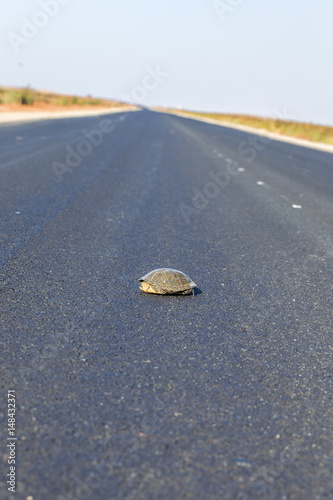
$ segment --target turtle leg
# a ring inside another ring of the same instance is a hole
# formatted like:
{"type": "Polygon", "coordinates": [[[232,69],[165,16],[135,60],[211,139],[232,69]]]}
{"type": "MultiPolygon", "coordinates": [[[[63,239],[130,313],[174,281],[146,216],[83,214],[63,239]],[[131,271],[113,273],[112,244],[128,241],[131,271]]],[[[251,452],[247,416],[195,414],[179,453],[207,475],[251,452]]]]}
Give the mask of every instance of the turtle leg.
{"type": "Polygon", "coordinates": [[[143,281],[142,283],[141,281],[140,289],[145,292],[150,293],[156,293],[153,287],[149,284],[143,281]]]}
{"type": "Polygon", "coordinates": [[[150,293],[161,294],[165,294],[165,291],[161,288],[155,285],[152,285],[144,281],[142,283],[141,281],[140,289],[144,291],[145,292],[150,293]]]}

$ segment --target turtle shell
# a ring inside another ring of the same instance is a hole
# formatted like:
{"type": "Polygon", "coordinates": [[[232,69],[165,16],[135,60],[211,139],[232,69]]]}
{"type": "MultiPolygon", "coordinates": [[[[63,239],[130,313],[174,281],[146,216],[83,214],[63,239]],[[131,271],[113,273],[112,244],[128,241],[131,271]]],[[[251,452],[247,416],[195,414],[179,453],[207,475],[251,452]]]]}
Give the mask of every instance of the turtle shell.
{"type": "Polygon", "coordinates": [[[160,293],[164,294],[171,293],[187,293],[197,286],[186,274],[180,271],[170,268],[162,268],[160,269],[156,269],[148,273],[138,280],[147,283],[153,287],[155,293],[160,293]]]}

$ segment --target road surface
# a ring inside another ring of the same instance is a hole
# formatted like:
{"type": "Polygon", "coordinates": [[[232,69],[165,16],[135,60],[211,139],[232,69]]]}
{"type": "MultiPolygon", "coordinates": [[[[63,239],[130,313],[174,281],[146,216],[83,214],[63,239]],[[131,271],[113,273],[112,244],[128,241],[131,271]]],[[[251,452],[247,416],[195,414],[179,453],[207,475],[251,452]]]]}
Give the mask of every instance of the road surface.
{"type": "Polygon", "coordinates": [[[333,499],[332,302],[333,158],[332,154],[258,137],[241,131],[145,110],[131,113],[0,126],[0,269],[1,414],[3,422],[1,499],[66,500],[155,500],[159,499],[288,500],[333,499]],[[192,296],[161,296],[141,293],[137,278],[157,267],[174,267],[190,275],[202,292],[192,296]],[[16,494],[9,493],[6,475],[8,470],[7,391],[16,391],[15,478],[16,494]]]}

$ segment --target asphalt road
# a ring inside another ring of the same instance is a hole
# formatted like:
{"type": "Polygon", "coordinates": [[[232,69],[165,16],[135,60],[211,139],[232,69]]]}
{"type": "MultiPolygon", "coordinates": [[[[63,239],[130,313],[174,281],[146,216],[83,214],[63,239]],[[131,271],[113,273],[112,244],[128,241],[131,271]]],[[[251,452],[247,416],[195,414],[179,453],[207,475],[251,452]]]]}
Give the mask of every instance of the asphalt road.
{"type": "Polygon", "coordinates": [[[332,305],[333,156],[327,153],[257,137],[244,132],[145,110],[126,114],[0,126],[0,303],[2,458],[0,499],[57,500],[155,500],[159,499],[236,500],[312,500],[333,498],[332,305]],[[157,267],[173,267],[188,273],[202,291],[194,296],[156,296],[139,291],[138,277],[157,267]],[[7,492],[7,390],[16,390],[16,495],[7,492]]]}

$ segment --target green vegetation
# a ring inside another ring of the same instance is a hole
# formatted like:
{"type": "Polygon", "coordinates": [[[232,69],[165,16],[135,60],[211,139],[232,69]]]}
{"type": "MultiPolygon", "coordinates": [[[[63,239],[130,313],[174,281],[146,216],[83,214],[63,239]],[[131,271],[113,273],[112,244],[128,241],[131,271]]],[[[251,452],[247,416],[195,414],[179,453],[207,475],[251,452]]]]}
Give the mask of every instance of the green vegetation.
{"type": "Polygon", "coordinates": [[[21,89],[13,89],[7,90],[0,88],[0,103],[7,104],[32,105],[35,101],[34,91],[31,90],[30,87],[28,87],[21,89]]]}
{"type": "Polygon", "coordinates": [[[34,104],[58,106],[99,106],[112,107],[121,106],[122,104],[118,102],[105,99],[92,98],[90,95],[86,97],[81,97],[73,95],[63,95],[35,90],[28,86],[24,88],[12,88],[0,87],[0,104],[9,105],[34,105],[34,104]]]}
{"type": "Polygon", "coordinates": [[[246,115],[207,113],[186,111],[185,114],[195,117],[209,118],[219,121],[223,121],[234,124],[248,126],[254,128],[263,129],[270,132],[281,134],[307,140],[329,144],[333,144],[333,127],[308,123],[296,122],[285,120],[258,117],[254,116],[246,115]]]}

